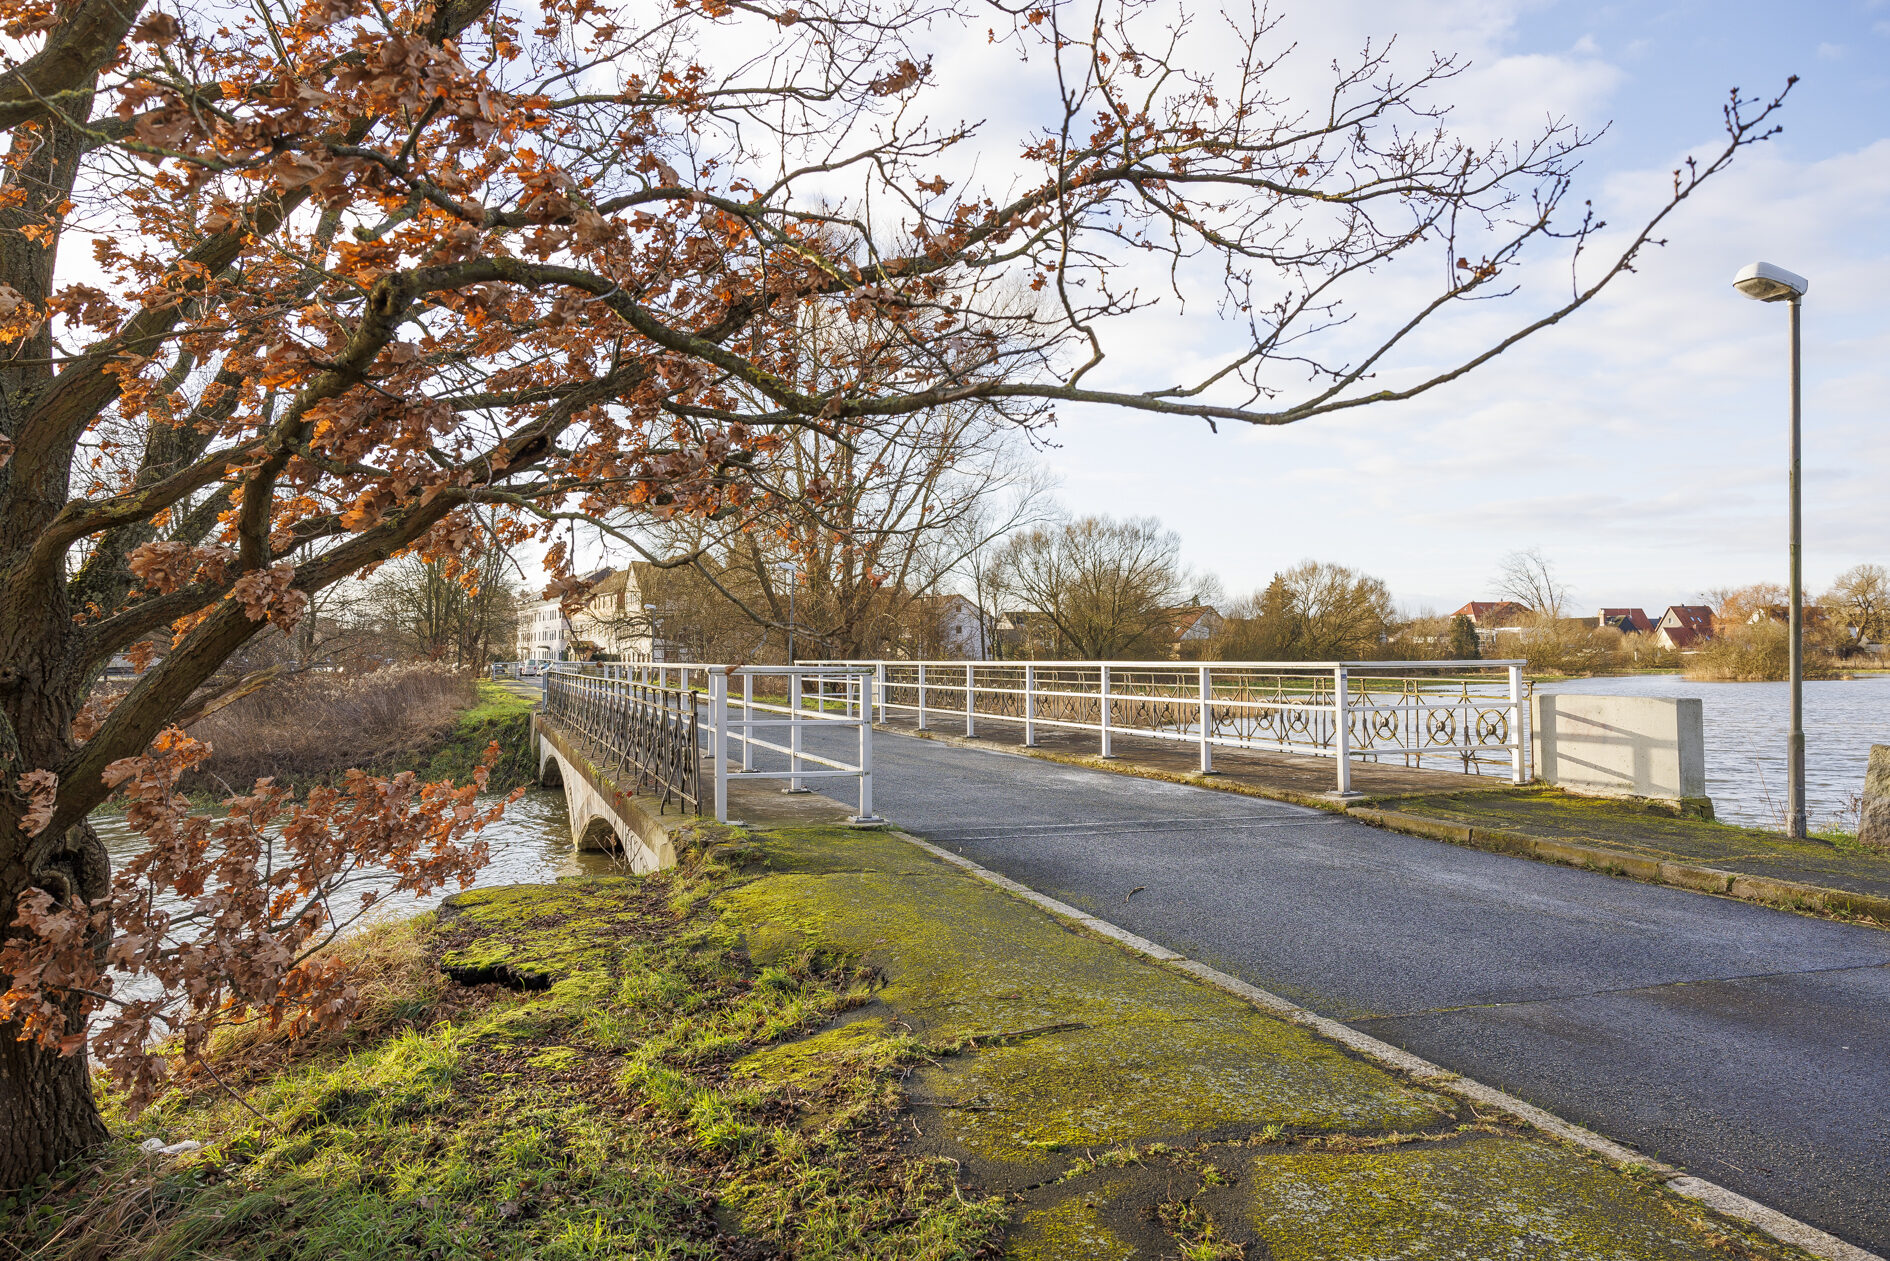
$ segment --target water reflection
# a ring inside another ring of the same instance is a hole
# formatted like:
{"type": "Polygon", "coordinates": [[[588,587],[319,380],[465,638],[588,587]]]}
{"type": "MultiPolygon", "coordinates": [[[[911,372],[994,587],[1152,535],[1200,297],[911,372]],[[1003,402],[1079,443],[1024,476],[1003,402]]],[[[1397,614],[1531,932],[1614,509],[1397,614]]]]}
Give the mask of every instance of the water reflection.
{"type": "MultiPolygon", "coordinates": [[[[1538,686],[1544,692],[1663,697],[1698,697],[1702,700],[1708,793],[1721,820],[1773,828],[1784,827],[1786,740],[1789,728],[1789,684],[1784,682],[1722,683],[1690,681],[1677,674],[1567,680],[1538,686]]],[[[1810,826],[1820,828],[1844,815],[1852,795],[1861,791],[1871,743],[1890,743],[1890,676],[1871,675],[1848,680],[1809,681],[1805,684],[1806,790],[1810,826]]],[[[1843,818],[1846,829],[1855,828],[1855,819],[1843,818]]]]}
{"type": "MultiPolygon", "coordinates": [[[[548,882],[564,876],[619,874],[627,870],[606,853],[574,851],[562,791],[532,788],[508,808],[502,818],[481,832],[490,849],[490,862],[477,874],[475,887],[548,882]]],[[[144,841],[127,827],[121,815],[100,812],[92,820],[116,865],[139,850],[144,841]]],[[[456,883],[423,897],[408,895],[388,898],[372,907],[372,918],[401,917],[430,908],[459,889],[456,883]]],[[[351,887],[356,893],[393,884],[390,876],[377,884],[372,878],[351,887]]]]}

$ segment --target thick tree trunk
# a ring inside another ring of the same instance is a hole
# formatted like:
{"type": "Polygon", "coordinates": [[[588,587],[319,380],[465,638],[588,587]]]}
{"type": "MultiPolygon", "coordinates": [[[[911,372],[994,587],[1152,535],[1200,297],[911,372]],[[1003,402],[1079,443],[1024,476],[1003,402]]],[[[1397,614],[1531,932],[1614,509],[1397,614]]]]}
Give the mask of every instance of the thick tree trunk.
{"type": "Polygon", "coordinates": [[[17,1024],[0,1024],[0,1190],[15,1189],[104,1143],[108,1132],[98,1110],[91,1083],[88,1057],[83,1051],[68,1056],[30,1040],[20,1041],[17,1024]]]}
{"type": "MultiPolygon", "coordinates": [[[[23,1040],[18,1022],[0,1022],[0,1189],[17,1188],[99,1145],[108,1136],[92,1090],[88,1056],[83,1049],[67,1056],[30,1038],[23,1040]]],[[[0,865],[7,872],[6,888],[0,891],[0,918],[10,925],[18,896],[27,888],[44,888],[63,904],[77,897],[96,907],[109,893],[109,857],[90,824],[80,824],[56,840],[43,836],[27,841],[20,861],[0,865]]],[[[79,999],[75,996],[65,999],[66,1029],[83,1028],[79,999]]],[[[16,829],[0,829],[0,848],[21,842],[16,829]]],[[[101,933],[90,944],[102,961],[106,939],[101,933]]],[[[0,974],[0,988],[10,981],[0,974]]]]}
{"type": "MultiPolygon", "coordinates": [[[[30,1038],[23,1041],[18,1022],[0,1022],[0,1188],[18,1188],[103,1142],[107,1133],[93,1094],[86,1052],[65,1055],[30,1038]]],[[[63,591],[55,588],[41,605],[39,618],[7,617],[0,645],[9,668],[0,685],[0,735],[6,736],[14,768],[58,767],[73,748],[69,732],[83,682],[75,666],[60,657],[61,635],[69,623],[63,591]]],[[[60,905],[104,906],[111,890],[110,857],[90,823],[28,835],[22,825],[23,794],[0,792],[0,934],[14,935],[18,900],[28,889],[43,889],[60,905]]],[[[78,997],[64,999],[68,1031],[83,1028],[78,997]]],[[[102,965],[108,937],[98,932],[88,944],[102,965]]],[[[0,973],[0,990],[10,986],[12,979],[0,973]]]]}

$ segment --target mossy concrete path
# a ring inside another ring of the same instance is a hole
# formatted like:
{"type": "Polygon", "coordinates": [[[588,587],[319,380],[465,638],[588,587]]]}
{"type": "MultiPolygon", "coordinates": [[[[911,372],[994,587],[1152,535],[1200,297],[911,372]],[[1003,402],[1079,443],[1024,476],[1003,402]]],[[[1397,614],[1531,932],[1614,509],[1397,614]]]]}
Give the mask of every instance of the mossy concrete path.
{"type": "Polygon", "coordinates": [[[890,1032],[909,1034],[929,1050],[907,1081],[912,1147],[953,1160],[967,1189],[1011,1193],[1016,1207],[1007,1256],[1048,1261],[1173,1257],[1368,1261],[1375,1258],[1714,1258],[1798,1255],[1667,1190],[1654,1175],[1615,1165],[1465,1101],[1447,1079],[1412,1081],[1242,999],[1053,915],[887,834],[804,828],[761,838],[767,872],[717,896],[723,914],[762,966],[838,950],[867,963],[883,979],[872,1001],[813,1037],[752,1053],[731,1071],[771,1078],[856,1054],[890,1032]]]}
{"type": "Polygon", "coordinates": [[[1622,1141],[1867,1248],[1890,1249],[1890,982],[1890,932],[1390,832],[1326,811],[885,733],[876,742],[876,804],[894,823],[1049,896],[1622,1141]]]}

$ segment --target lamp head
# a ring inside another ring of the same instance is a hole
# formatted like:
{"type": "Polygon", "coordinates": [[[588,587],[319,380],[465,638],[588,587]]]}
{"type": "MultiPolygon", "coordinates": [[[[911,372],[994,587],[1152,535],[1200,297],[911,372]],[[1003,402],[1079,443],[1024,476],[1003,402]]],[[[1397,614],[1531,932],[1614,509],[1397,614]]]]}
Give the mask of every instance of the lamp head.
{"type": "Polygon", "coordinates": [[[1742,269],[1734,278],[1734,286],[1747,297],[1767,302],[1800,300],[1808,290],[1809,280],[1770,263],[1756,262],[1742,269]]]}

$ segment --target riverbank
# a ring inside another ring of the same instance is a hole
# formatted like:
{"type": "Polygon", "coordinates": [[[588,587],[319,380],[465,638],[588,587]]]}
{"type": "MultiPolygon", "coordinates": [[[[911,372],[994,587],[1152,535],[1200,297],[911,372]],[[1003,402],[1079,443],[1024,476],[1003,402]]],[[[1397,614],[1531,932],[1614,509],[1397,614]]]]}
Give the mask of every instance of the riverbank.
{"type": "Polygon", "coordinates": [[[448,779],[461,784],[468,783],[491,743],[498,742],[501,756],[490,770],[486,791],[500,793],[536,783],[537,766],[529,725],[534,698],[486,679],[476,682],[476,704],[458,714],[453,723],[433,744],[401,763],[375,769],[384,774],[410,769],[428,781],[448,779]]]}
{"type": "Polygon", "coordinates": [[[213,1060],[223,1084],[199,1080],[134,1122],[115,1117],[116,1146],[91,1167],[13,1203],[7,1239],[29,1257],[596,1257],[1154,1258],[1391,1258],[1421,1245],[1437,1255],[1774,1259],[1802,1255],[1673,1191],[1652,1161],[1619,1165],[1495,1110],[1451,1078],[1410,1078],[1306,1026],[978,879],[894,835],[828,827],[755,835],[703,827],[681,837],[682,865],[658,875],[469,891],[429,916],[374,930],[346,947],[373,978],[368,1016],[349,1033],[314,1045],[225,1038],[213,1060]],[[204,1145],[171,1158],[137,1150],[145,1138],[204,1145]]]}
{"type": "MultiPolygon", "coordinates": [[[[529,717],[537,697],[488,680],[460,678],[452,701],[430,706],[438,712],[420,716],[393,738],[360,742],[337,737],[316,748],[283,748],[281,720],[245,733],[239,753],[229,760],[220,755],[228,733],[214,729],[193,729],[191,735],[208,740],[216,752],[205,770],[185,777],[184,794],[205,808],[214,808],[232,791],[244,791],[255,778],[265,774],[302,796],[313,786],[335,783],[350,768],[385,776],[411,771],[424,780],[467,783],[494,740],[502,751],[488,778],[488,792],[501,793],[537,782],[529,717]]],[[[100,809],[108,814],[116,808],[110,801],[100,809]]]]}

